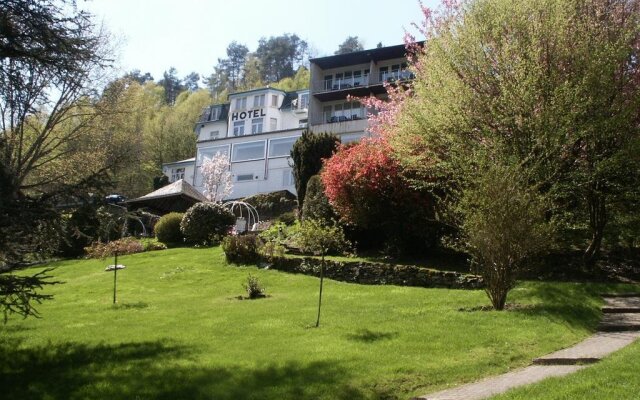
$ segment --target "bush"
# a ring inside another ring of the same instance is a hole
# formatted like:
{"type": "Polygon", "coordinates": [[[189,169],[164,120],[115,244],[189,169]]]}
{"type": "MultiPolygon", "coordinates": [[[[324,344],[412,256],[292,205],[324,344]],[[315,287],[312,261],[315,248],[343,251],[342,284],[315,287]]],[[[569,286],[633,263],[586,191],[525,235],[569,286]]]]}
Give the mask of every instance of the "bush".
{"type": "Polygon", "coordinates": [[[120,255],[131,254],[144,252],[145,249],[142,243],[136,239],[131,237],[128,237],[106,243],[99,241],[94,242],[89,246],[85,248],[88,258],[98,258],[103,259],[109,256],[113,256],[117,250],[119,256],[120,255]]]}
{"type": "Polygon", "coordinates": [[[250,264],[257,263],[260,259],[260,249],[262,246],[262,242],[259,237],[252,235],[241,235],[239,236],[229,236],[225,237],[222,243],[222,246],[227,262],[239,264],[250,264]]]}
{"type": "Polygon", "coordinates": [[[323,160],[331,157],[334,152],[339,148],[340,140],[335,134],[329,133],[325,133],[315,134],[311,131],[305,130],[300,138],[295,142],[291,152],[291,157],[294,165],[293,172],[298,199],[298,204],[301,209],[304,204],[308,180],[314,175],[318,174],[323,166],[323,160]]]}
{"type": "Polygon", "coordinates": [[[167,247],[166,245],[160,242],[155,238],[143,238],[138,240],[140,241],[140,242],[143,246],[145,252],[150,251],[164,250],[168,248],[167,247]]]}
{"type": "Polygon", "coordinates": [[[262,220],[274,218],[287,213],[293,212],[297,206],[296,196],[286,190],[254,195],[244,199],[245,202],[255,207],[259,215],[262,220]]]}
{"type": "Polygon", "coordinates": [[[160,242],[167,244],[176,244],[184,242],[184,237],[181,231],[181,223],[184,213],[172,212],[161,217],[156,224],[154,229],[156,237],[160,242]]]}
{"type": "Polygon", "coordinates": [[[249,275],[246,282],[243,286],[245,289],[249,298],[253,299],[266,297],[264,287],[260,283],[257,277],[250,274],[249,275]]]}
{"type": "Polygon", "coordinates": [[[302,219],[314,219],[329,223],[334,220],[338,219],[324,192],[324,187],[319,175],[314,175],[308,181],[305,200],[302,212],[302,219]]]}
{"type": "Polygon", "coordinates": [[[341,221],[353,227],[355,232],[366,233],[365,237],[382,238],[388,248],[394,248],[403,253],[419,253],[437,244],[440,233],[440,225],[436,222],[435,203],[432,195],[426,190],[413,189],[410,180],[405,177],[401,166],[398,161],[392,157],[392,148],[382,139],[368,139],[351,146],[344,146],[332,157],[326,161],[321,177],[329,203],[340,217],[341,221]]]}
{"type": "Polygon", "coordinates": [[[259,248],[259,252],[262,256],[268,260],[272,260],[276,257],[283,257],[285,253],[285,249],[283,245],[282,245],[276,241],[267,241],[259,248]]]}
{"type": "Polygon", "coordinates": [[[203,202],[196,204],[187,210],[182,219],[180,225],[180,229],[187,242],[197,244],[210,245],[217,242],[226,235],[236,222],[236,217],[228,210],[219,204],[210,202],[203,202]]]}
{"type": "Polygon", "coordinates": [[[277,217],[278,222],[284,223],[286,225],[291,225],[295,223],[296,219],[296,214],[293,212],[289,212],[281,214],[278,218],[277,217]]]}

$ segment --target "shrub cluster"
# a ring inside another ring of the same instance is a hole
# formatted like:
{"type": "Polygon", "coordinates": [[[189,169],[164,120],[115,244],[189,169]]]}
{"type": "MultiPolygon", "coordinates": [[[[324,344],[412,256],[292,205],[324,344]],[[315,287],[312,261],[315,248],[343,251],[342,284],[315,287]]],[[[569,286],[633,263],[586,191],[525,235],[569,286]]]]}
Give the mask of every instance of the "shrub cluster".
{"type": "Polygon", "coordinates": [[[187,210],[182,219],[180,226],[180,230],[188,243],[210,245],[219,242],[231,229],[235,223],[236,217],[228,210],[218,203],[206,202],[196,204],[187,210]]]}
{"type": "Polygon", "coordinates": [[[84,248],[89,258],[98,258],[102,259],[114,255],[117,250],[119,255],[131,254],[144,252],[146,247],[138,240],[132,237],[128,237],[106,243],[99,241],[94,242],[89,246],[84,248]]]}
{"type": "Polygon", "coordinates": [[[227,262],[239,264],[248,264],[257,263],[261,257],[260,250],[263,244],[260,238],[254,235],[240,235],[236,236],[226,236],[222,242],[222,247],[226,257],[227,262]]]}
{"type": "Polygon", "coordinates": [[[155,229],[156,238],[161,242],[167,244],[178,244],[184,242],[184,237],[181,231],[180,226],[184,213],[172,212],[161,217],[155,226],[154,231],[155,229]]]}
{"type": "Polygon", "coordinates": [[[254,195],[244,199],[245,202],[255,207],[261,219],[272,219],[287,213],[292,213],[297,206],[296,196],[285,190],[280,191],[254,195]]]}
{"type": "Polygon", "coordinates": [[[245,289],[249,298],[252,299],[262,298],[265,297],[265,290],[263,286],[259,282],[258,278],[250,274],[249,275],[246,282],[243,286],[245,289]]]}

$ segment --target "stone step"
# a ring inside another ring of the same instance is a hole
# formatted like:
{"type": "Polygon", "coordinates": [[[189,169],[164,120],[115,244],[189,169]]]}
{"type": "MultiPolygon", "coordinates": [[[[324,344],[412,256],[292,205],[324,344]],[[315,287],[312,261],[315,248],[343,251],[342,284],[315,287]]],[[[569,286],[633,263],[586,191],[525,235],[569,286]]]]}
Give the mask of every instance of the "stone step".
{"type": "Polygon", "coordinates": [[[640,313],[640,307],[612,307],[604,306],[606,307],[602,307],[601,311],[604,313],[640,313]]]}
{"type": "Polygon", "coordinates": [[[600,293],[601,297],[606,298],[619,298],[636,297],[640,298],[640,293],[600,293]]]}
{"type": "Polygon", "coordinates": [[[572,347],[560,350],[542,357],[533,360],[533,365],[581,365],[594,363],[611,353],[631,343],[639,337],[640,333],[634,332],[616,332],[612,333],[604,332],[598,332],[596,334],[572,347]]]}
{"type": "Polygon", "coordinates": [[[640,308],[640,297],[617,297],[613,298],[605,298],[605,307],[616,308],[616,307],[623,308],[640,308]]]}
{"type": "Polygon", "coordinates": [[[640,331],[640,313],[605,313],[598,329],[599,331],[608,332],[640,331]]]}

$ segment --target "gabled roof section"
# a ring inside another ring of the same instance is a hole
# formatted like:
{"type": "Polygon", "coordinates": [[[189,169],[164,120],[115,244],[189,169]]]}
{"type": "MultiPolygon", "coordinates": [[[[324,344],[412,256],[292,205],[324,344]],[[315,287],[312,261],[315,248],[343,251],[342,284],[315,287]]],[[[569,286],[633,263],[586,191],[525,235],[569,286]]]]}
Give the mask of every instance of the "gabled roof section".
{"type": "Polygon", "coordinates": [[[138,198],[127,201],[127,203],[135,203],[150,200],[170,197],[175,196],[184,196],[199,201],[207,201],[206,197],[197,190],[185,180],[181,179],[150,193],[138,198]]]}
{"type": "Polygon", "coordinates": [[[164,163],[162,164],[163,168],[165,166],[172,165],[183,164],[194,163],[195,161],[195,157],[193,157],[191,158],[182,160],[171,162],[164,163]]]}
{"type": "Polygon", "coordinates": [[[211,105],[204,108],[200,118],[197,123],[199,124],[207,122],[211,122],[223,120],[227,119],[230,108],[230,103],[226,103],[222,104],[211,105]]]}
{"type": "MultiPolygon", "coordinates": [[[[406,57],[406,50],[405,45],[396,45],[387,47],[377,48],[355,52],[345,54],[329,56],[311,59],[310,58],[309,62],[317,65],[324,70],[328,69],[337,68],[353,65],[369,63],[370,61],[379,62],[377,61],[406,57]]],[[[421,46],[424,42],[418,42],[421,46]]]]}

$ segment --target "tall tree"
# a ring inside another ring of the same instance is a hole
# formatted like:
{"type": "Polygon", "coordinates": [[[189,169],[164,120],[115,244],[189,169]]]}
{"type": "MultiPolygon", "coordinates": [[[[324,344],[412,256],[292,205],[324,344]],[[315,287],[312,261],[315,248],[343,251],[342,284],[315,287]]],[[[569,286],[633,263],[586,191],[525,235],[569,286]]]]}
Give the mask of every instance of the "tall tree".
{"type": "Polygon", "coordinates": [[[340,140],[336,135],[328,133],[315,134],[308,130],[304,130],[300,138],[296,140],[291,151],[291,158],[299,208],[301,211],[303,208],[307,185],[310,178],[321,171],[323,164],[323,160],[331,157],[338,148],[340,144],[340,140]]]}
{"type": "Polygon", "coordinates": [[[357,36],[348,36],[343,43],[339,45],[338,50],[333,53],[336,55],[345,54],[365,50],[362,43],[357,36]]]}
{"type": "Polygon", "coordinates": [[[199,84],[200,79],[200,75],[196,72],[192,72],[186,76],[183,80],[183,85],[184,89],[194,92],[200,89],[199,84]]]}
{"type": "Polygon", "coordinates": [[[266,82],[276,82],[286,77],[293,76],[297,68],[302,62],[306,53],[308,46],[307,42],[301,39],[295,34],[286,34],[268,39],[263,37],[259,41],[258,47],[255,54],[260,61],[262,69],[262,79],[266,82]]]}
{"type": "Polygon", "coordinates": [[[0,178],[0,285],[0,306],[6,315],[15,312],[25,316],[37,313],[31,305],[45,298],[38,291],[46,282],[42,275],[19,277],[7,273],[24,261],[26,256],[37,255],[56,235],[51,232],[57,225],[58,214],[52,206],[64,197],[86,195],[88,191],[100,190],[110,168],[120,161],[119,155],[115,153],[109,135],[96,122],[101,114],[110,111],[113,104],[107,98],[95,102],[96,94],[91,86],[101,75],[108,64],[106,39],[94,26],[90,15],[75,8],[75,2],[62,0],[5,0],[0,7],[0,178]]]}
{"type": "Polygon", "coordinates": [[[235,90],[241,82],[243,72],[246,58],[249,52],[248,48],[246,46],[234,41],[228,45],[226,50],[227,58],[225,59],[218,59],[218,65],[225,73],[229,80],[231,90],[235,90]]]}
{"type": "Polygon", "coordinates": [[[184,87],[181,82],[177,75],[177,70],[173,67],[169,67],[171,68],[163,73],[163,79],[158,82],[164,89],[165,93],[165,100],[168,105],[173,105],[175,102],[178,96],[184,89],[184,87]]]}
{"type": "Polygon", "coordinates": [[[142,74],[140,70],[136,69],[135,69],[130,72],[126,74],[125,74],[124,78],[132,80],[137,82],[142,85],[143,84],[150,81],[154,81],[154,79],[152,75],[148,72],[142,74]]]}
{"type": "Polygon", "coordinates": [[[613,212],[625,207],[616,207],[637,184],[640,167],[633,151],[640,139],[640,53],[640,2],[599,0],[544,0],[533,2],[519,2],[512,0],[481,0],[452,3],[437,16],[426,8],[427,46],[412,59],[415,73],[412,95],[390,106],[400,118],[389,118],[389,113],[381,113],[402,163],[420,172],[423,185],[447,179],[453,200],[457,188],[473,186],[482,169],[480,161],[509,166],[520,166],[526,182],[552,197],[553,206],[548,215],[574,237],[580,238],[571,244],[585,246],[585,260],[590,264],[596,259],[613,212]]]}

